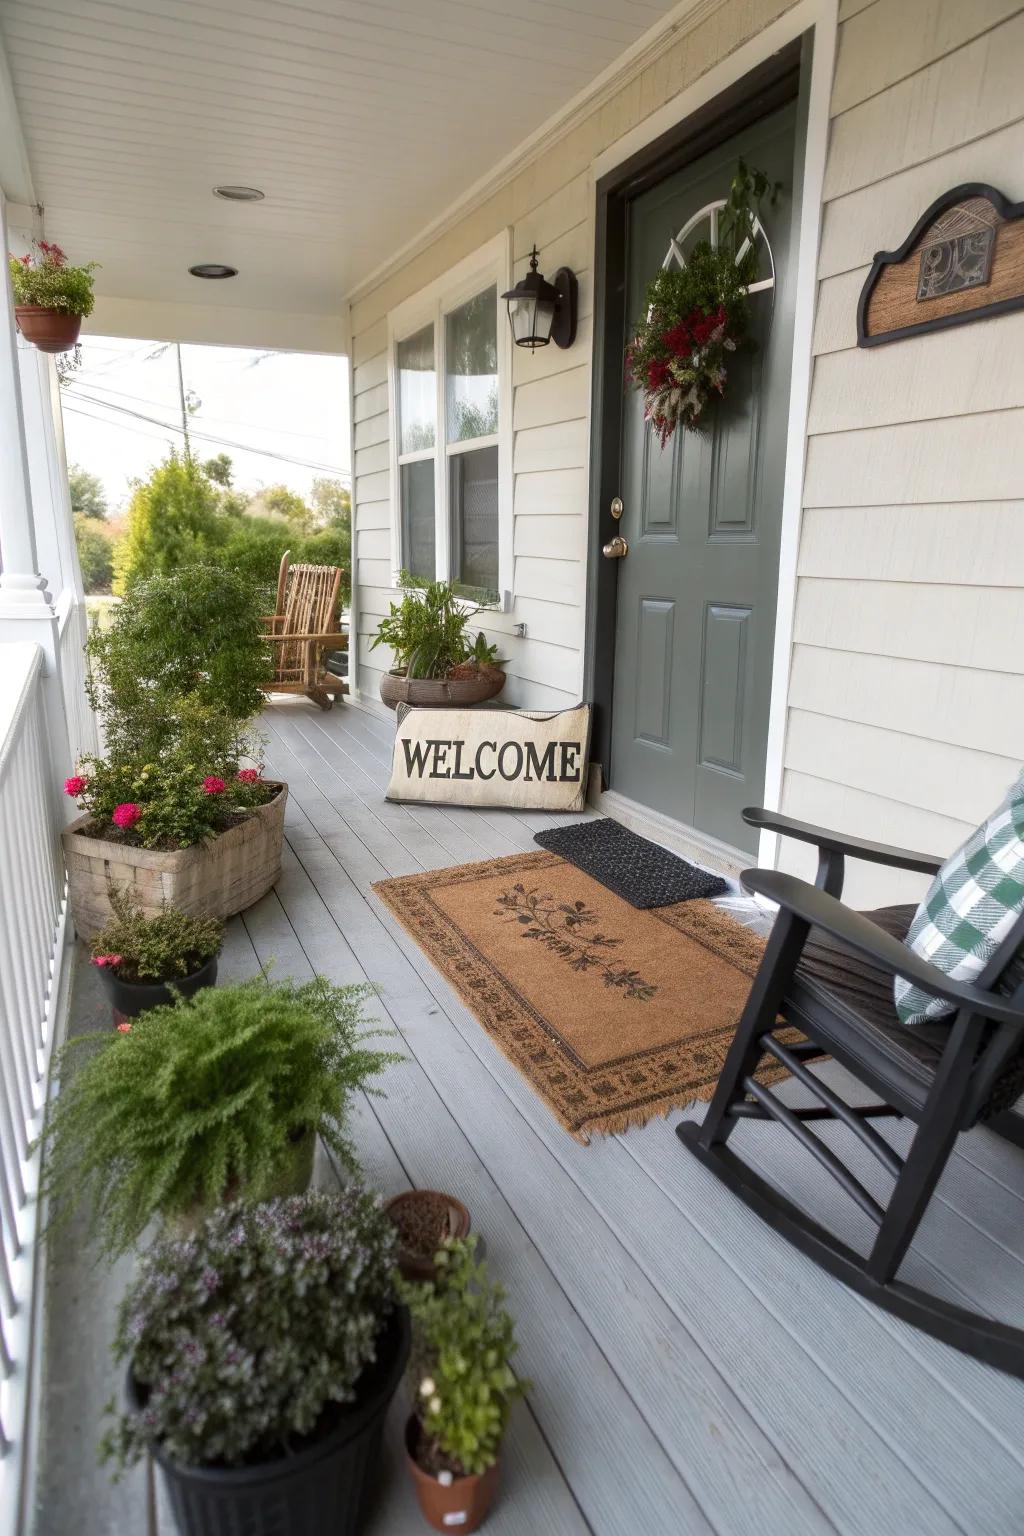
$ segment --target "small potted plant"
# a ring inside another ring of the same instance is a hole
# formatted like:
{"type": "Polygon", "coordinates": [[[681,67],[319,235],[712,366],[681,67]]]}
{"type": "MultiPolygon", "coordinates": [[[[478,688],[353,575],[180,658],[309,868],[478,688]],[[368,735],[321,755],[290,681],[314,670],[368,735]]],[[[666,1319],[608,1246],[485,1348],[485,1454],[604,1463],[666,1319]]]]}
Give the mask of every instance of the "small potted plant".
{"type": "Polygon", "coordinates": [[[468,1236],[472,1222],[467,1207],[455,1197],[439,1191],[427,1189],[411,1189],[394,1196],[386,1202],[384,1210],[395,1227],[398,1239],[397,1262],[403,1278],[410,1281],[433,1280],[435,1273],[435,1255],[448,1240],[468,1236]]]}
{"type": "Polygon", "coordinates": [[[469,623],[482,609],[467,606],[450,583],[436,582],[424,585],[402,572],[403,597],[380,622],[370,649],[386,643],[393,651],[394,667],[382,677],[380,689],[382,701],[393,709],[400,701],[418,706],[469,706],[497,696],[505,685],[504,663],[481,631],[473,641],[468,636],[469,623]]]}
{"type": "Polygon", "coordinates": [[[33,241],[34,251],[20,257],[8,256],[18,328],[28,341],[45,353],[62,353],[72,350],[78,341],[82,321],[94,308],[93,276],[97,263],[91,262],[83,266],[71,266],[59,245],[43,240],[33,241]]]}
{"type": "Polygon", "coordinates": [[[92,962],[111,1001],[115,1025],[121,1026],[149,1008],[174,1003],[175,995],[187,997],[216,982],[217,958],[223,943],[224,924],[219,918],[191,916],[165,903],[153,917],[144,916],[129,890],[112,888],[109,894],[114,916],[92,939],[92,962]]]}
{"type": "Polygon", "coordinates": [[[59,1063],[61,1087],[47,1121],[44,1181],[56,1214],[79,1200],[88,1203],[103,1253],[113,1257],[131,1248],[155,1218],[179,1232],[193,1229],[213,1207],[233,1198],[254,1201],[299,1192],[310,1184],[316,1135],[348,1169],[358,1166],[345,1127],[352,1094],[372,1090],[371,1080],[400,1056],[373,1048],[361,1014],[367,987],[335,987],[319,976],[302,985],[289,981],[270,983],[262,978],[203,990],[188,998],[137,1015],[126,1032],[83,1037],[66,1045],[59,1063]]]}
{"type": "Polygon", "coordinates": [[[409,1322],[405,1307],[395,1306],[390,1274],[394,1234],[374,1199],[355,1184],[335,1196],[318,1193],[252,1206],[233,1205],[216,1211],[190,1240],[162,1241],[149,1250],[121,1306],[114,1344],[115,1359],[128,1365],[127,1410],[116,1416],[101,1445],[101,1455],[121,1471],[151,1453],[160,1468],[179,1530],[201,1536],[309,1536],[313,1531],[352,1536],[361,1528],[365,1497],[372,1486],[383,1422],[409,1356],[409,1322]]]}
{"type": "Polygon", "coordinates": [[[407,1422],[405,1442],[407,1459],[422,1513],[430,1526],[439,1531],[477,1529],[486,1517],[496,1491],[500,1448],[512,1403],[526,1392],[530,1384],[515,1377],[509,1363],[516,1349],[513,1320],[504,1307],[505,1292],[489,1279],[485,1262],[475,1260],[473,1242],[466,1238],[447,1243],[435,1257],[435,1280],[422,1284],[402,1284],[400,1290],[412,1313],[414,1341],[411,1374],[417,1396],[416,1409],[407,1422]]]}

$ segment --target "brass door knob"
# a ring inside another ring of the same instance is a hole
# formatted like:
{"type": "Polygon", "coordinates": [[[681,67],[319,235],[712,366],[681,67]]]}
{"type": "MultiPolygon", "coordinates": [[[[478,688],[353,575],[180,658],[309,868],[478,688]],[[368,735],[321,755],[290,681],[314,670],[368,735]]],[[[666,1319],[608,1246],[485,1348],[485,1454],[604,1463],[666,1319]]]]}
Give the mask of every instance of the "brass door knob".
{"type": "Polygon", "coordinates": [[[616,535],[603,546],[602,553],[606,559],[617,559],[624,558],[628,553],[628,543],[622,535],[616,535]]]}

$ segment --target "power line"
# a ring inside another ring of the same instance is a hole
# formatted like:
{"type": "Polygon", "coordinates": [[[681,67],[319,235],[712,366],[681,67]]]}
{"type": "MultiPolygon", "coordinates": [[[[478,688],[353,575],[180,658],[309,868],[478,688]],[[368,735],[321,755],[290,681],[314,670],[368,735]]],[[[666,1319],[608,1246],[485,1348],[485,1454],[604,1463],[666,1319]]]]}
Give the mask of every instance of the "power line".
{"type": "MultiPolygon", "coordinates": [[[[352,475],[336,466],[307,460],[199,431],[191,426],[188,435],[219,447],[225,447],[266,457],[324,473],[349,482],[352,475]]],[[[106,411],[118,413],[184,436],[182,427],[74,389],[74,397],[106,411]]],[[[101,421],[102,419],[67,403],[65,408],[101,421]]]]}
{"type": "MultiPolygon", "coordinates": [[[[162,409],[172,409],[170,402],[141,395],[134,391],[122,391],[108,385],[97,382],[89,376],[88,370],[84,369],[77,373],[70,388],[76,393],[83,387],[138,404],[147,404],[162,409]]],[[[307,433],[279,427],[267,428],[263,424],[222,417],[215,413],[209,414],[204,411],[201,419],[206,422],[258,431],[271,430],[277,434],[309,440],[323,441],[323,433],[307,433]]]]}

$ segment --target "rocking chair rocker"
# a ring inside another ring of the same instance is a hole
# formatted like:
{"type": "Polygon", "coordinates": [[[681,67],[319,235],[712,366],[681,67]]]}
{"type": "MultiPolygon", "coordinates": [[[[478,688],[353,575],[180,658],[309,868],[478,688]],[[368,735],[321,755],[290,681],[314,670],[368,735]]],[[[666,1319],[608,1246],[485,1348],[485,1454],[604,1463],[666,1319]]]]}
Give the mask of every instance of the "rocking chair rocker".
{"type": "Polygon", "coordinates": [[[838,835],[765,810],[747,810],[747,823],[815,845],[820,853],[815,885],[777,871],[749,870],[742,875],[744,887],[778,904],[778,915],[706,1118],[675,1127],[682,1142],[757,1214],[813,1260],[878,1305],[968,1354],[1018,1377],[1024,1376],[1024,1332],[902,1282],[896,1276],[959,1134],[979,1122],[1024,1147],[1024,1120],[1008,1111],[1024,1090],[1024,982],[1013,963],[1024,948],[1024,913],[989,961],[975,986],[953,980],[901,943],[915,911],[913,905],[860,914],[840,903],[846,856],[934,876],[943,859],[838,835]],[[770,1120],[789,1131],[872,1221],[878,1230],[867,1256],[859,1254],[780,1192],[726,1146],[738,1119],[770,1120]],[[884,1208],[811,1127],[820,1120],[838,1120],[860,1139],[895,1182],[884,1208]],[[896,974],[956,1006],[956,1015],[912,1030],[901,1025],[892,997],[896,974]],[[879,1096],[880,1103],[853,1107],[806,1068],[809,1059],[831,1056],[879,1096]],[[757,1062],[767,1052],[818,1100],[810,1108],[792,1108],[753,1077],[757,1062]],[[918,1127],[904,1159],[881,1137],[870,1122],[882,1116],[906,1116],[918,1127]],[[783,1022],[806,1035],[806,1043],[785,1045],[777,1038],[783,1022]]]}
{"type": "Polygon", "coordinates": [[[347,648],[348,638],[338,626],[337,612],[342,572],[340,567],[290,563],[290,552],[286,551],[281,560],[275,614],[264,616],[274,650],[274,678],[267,686],[266,692],[303,694],[325,710],[330,710],[334,697],[348,692],[347,684],[323,666],[324,650],[347,648]]]}

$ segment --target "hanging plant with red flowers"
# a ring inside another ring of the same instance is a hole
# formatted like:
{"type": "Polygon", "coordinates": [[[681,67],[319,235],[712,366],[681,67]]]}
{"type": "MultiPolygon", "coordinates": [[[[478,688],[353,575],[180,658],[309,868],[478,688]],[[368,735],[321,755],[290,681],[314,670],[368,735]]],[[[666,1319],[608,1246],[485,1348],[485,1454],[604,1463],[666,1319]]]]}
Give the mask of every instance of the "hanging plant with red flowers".
{"type": "Polygon", "coordinates": [[[645,419],[651,421],[663,448],[677,426],[700,431],[709,403],[725,394],[732,353],[754,347],[747,288],[757,278],[758,258],[755,221],[760,204],[767,195],[773,203],[779,190],[762,171],[751,170],[740,160],[725,206],[718,213],[718,246],[705,239],[697,243],[687,257],[686,266],[662,269],[647,287],[644,308],[645,316],[626,350],[626,380],[644,393],[645,419]]]}

